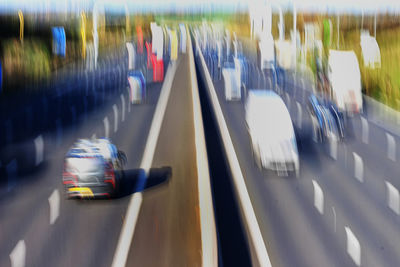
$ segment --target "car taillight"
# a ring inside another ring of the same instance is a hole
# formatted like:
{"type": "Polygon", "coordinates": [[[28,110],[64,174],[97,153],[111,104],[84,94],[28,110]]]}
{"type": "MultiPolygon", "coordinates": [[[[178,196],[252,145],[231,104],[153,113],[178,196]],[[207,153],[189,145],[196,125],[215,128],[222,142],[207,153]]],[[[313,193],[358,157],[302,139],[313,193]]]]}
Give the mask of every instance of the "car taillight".
{"type": "Polygon", "coordinates": [[[115,175],[114,170],[111,164],[110,163],[106,163],[105,166],[105,178],[104,182],[113,184],[112,185],[114,189],[115,187],[115,175]]]}
{"type": "Polygon", "coordinates": [[[68,168],[68,164],[65,162],[64,161],[63,176],[63,184],[71,184],[76,185],[77,179],[76,175],[72,174],[74,173],[69,172],[68,168]]]}

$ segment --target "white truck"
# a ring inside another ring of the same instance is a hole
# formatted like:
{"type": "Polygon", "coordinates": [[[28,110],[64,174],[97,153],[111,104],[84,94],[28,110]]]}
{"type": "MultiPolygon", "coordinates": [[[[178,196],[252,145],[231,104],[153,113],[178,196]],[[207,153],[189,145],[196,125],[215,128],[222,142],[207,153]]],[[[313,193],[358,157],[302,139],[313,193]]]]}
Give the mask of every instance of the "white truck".
{"type": "Polygon", "coordinates": [[[338,107],[340,111],[350,114],[361,113],[363,109],[362,91],[361,82],[361,77],[358,60],[354,51],[347,51],[329,50],[328,69],[328,79],[330,84],[331,96],[332,99],[338,107]]]}

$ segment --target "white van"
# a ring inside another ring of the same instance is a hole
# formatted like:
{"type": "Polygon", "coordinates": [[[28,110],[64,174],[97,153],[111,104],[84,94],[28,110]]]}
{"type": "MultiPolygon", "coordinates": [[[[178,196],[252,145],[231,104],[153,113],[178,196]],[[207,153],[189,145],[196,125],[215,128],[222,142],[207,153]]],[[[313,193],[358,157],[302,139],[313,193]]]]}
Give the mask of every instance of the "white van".
{"type": "Polygon", "coordinates": [[[357,113],[361,113],[363,108],[362,96],[361,77],[358,61],[354,51],[347,51],[329,50],[328,71],[328,78],[330,82],[331,90],[331,95],[339,110],[352,114],[357,113]]]}
{"type": "Polygon", "coordinates": [[[253,153],[257,164],[260,168],[272,169],[278,171],[279,175],[283,174],[287,175],[289,170],[295,172],[298,177],[299,171],[299,159],[296,139],[290,115],[281,97],[271,90],[250,90],[248,96],[245,107],[246,111],[246,121],[251,141],[253,153]]]}

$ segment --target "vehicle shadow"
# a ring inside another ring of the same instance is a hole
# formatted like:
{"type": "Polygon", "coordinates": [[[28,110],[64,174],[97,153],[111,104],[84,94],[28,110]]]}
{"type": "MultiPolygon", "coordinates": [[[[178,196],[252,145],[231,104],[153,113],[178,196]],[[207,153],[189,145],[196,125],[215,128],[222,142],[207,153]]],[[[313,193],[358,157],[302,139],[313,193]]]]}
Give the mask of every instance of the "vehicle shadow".
{"type": "Polygon", "coordinates": [[[168,182],[172,174],[172,170],[171,167],[162,167],[158,168],[151,168],[147,176],[144,169],[138,169],[124,170],[121,175],[121,179],[116,194],[113,198],[122,198],[130,195],[137,192],[141,192],[149,188],[152,188],[168,182]]]}

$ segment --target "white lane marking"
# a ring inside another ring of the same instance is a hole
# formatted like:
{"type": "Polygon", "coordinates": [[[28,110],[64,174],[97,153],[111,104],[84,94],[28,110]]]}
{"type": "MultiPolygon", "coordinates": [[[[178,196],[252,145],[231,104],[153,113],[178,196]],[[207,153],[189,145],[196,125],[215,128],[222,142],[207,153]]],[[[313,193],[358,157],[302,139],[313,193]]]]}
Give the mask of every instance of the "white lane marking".
{"type": "Polygon", "coordinates": [[[25,266],[26,256],[26,246],[24,240],[20,240],[12,251],[9,256],[11,261],[11,266],[14,267],[23,267],[25,266]]]}
{"type": "Polygon", "coordinates": [[[362,142],[365,142],[363,143],[368,144],[369,140],[368,141],[369,137],[369,132],[368,121],[363,117],[361,117],[362,127],[362,142]]]}
{"type": "Polygon", "coordinates": [[[114,132],[115,134],[118,130],[118,109],[116,105],[116,104],[113,105],[114,119],[114,132]]]}
{"type": "Polygon", "coordinates": [[[44,147],[44,143],[42,135],[39,135],[38,137],[34,139],[35,148],[36,154],[35,166],[37,166],[43,161],[44,155],[43,157],[44,147]]]}
{"type": "MultiPolygon", "coordinates": [[[[169,97],[174,76],[180,60],[178,58],[178,61],[172,62],[167,71],[156,108],[151,125],[151,127],[148,135],[144,152],[140,168],[144,170],[146,179],[151,166],[158,138],[165,112],[169,97]]],[[[126,214],[119,238],[117,246],[112,263],[112,267],[121,267],[125,266],[135,229],[143,198],[141,192],[136,192],[131,198],[127,209],[126,214]]]]}
{"type": "Polygon", "coordinates": [[[335,136],[331,138],[329,142],[330,150],[330,156],[335,160],[337,160],[338,141],[336,136],[335,136]]]}
{"type": "MultiPolygon", "coordinates": [[[[216,234],[215,221],[213,210],[208,161],[204,134],[203,121],[201,111],[199,95],[195,70],[195,69],[191,38],[188,38],[189,55],[192,93],[193,113],[193,119],[195,131],[196,158],[197,162],[198,188],[199,202],[201,231],[202,253],[202,266],[218,266],[218,254],[216,234]]],[[[188,31],[186,35],[190,36],[188,31]]]]}
{"type": "Polygon", "coordinates": [[[388,133],[386,133],[387,141],[387,156],[390,160],[395,161],[396,161],[396,142],[393,136],[388,133]]]}
{"type": "Polygon", "coordinates": [[[54,224],[57,219],[59,215],[60,201],[60,195],[58,190],[56,189],[55,189],[48,199],[50,208],[50,223],[51,225],[54,224]]]}
{"type": "Polygon", "coordinates": [[[324,195],[322,190],[318,183],[314,180],[312,180],[312,182],[314,190],[314,205],[316,209],[321,213],[319,214],[324,214],[324,195]]]}
{"type": "Polygon", "coordinates": [[[334,207],[332,205],[332,210],[334,217],[334,231],[336,234],[336,212],[334,207]]]}
{"type": "MultiPolygon", "coordinates": [[[[249,235],[249,239],[254,248],[257,259],[260,266],[271,266],[271,263],[268,254],[254,210],[247,189],[237,156],[222,112],[211,77],[200,49],[198,49],[200,58],[205,74],[207,82],[207,90],[212,102],[214,112],[216,116],[219,128],[223,141],[226,154],[233,178],[239,202],[241,204],[244,217],[249,235]]],[[[196,39],[196,47],[200,48],[196,39]]]]}
{"type": "Polygon", "coordinates": [[[363,161],[362,159],[357,153],[353,152],[354,162],[354,177],[361,182],[363,182],[363,176],[364,170],[363,161]]]}
{"type": "Polygon", "coordinates": [[[349,227],[346,226],[345,229],[347,240],[347,252],[350,256],[356,265],[359,266],[361,265],[361,249],[359,241],[357,239],[349,227]]]}
{"type": "Polygon", "coordinates": [[[120,109],[122,109],[121,116],[121,121],[124,122],[125,118],[125,99],[122,93],[120,96],[121,100],[121,104],[122,108],[120,109]]]}
{"type": "Polygon", "coordinates": [[[387,192],[386,197],[387,195],[387,204],[390,209],[398,215],[400,215],[400,199],[399,190],[390,183],[391,182],[385,181],[387,192]]]}
{"type": "Polygon", "coordinates": [[[105,132],[105,137],[108,138],[109,136],[109,121],[107,117],[106,116],[103,120],[105,132]]]}
{"type": "Polygon", "coordinates": [[[300,103],[296,101],[297,109],[298,110],[297,117],[297,123],[300,130],[302,127],[302,108],[300,103]]]}

